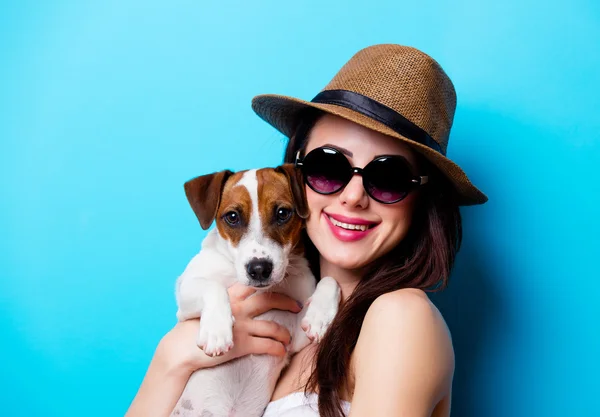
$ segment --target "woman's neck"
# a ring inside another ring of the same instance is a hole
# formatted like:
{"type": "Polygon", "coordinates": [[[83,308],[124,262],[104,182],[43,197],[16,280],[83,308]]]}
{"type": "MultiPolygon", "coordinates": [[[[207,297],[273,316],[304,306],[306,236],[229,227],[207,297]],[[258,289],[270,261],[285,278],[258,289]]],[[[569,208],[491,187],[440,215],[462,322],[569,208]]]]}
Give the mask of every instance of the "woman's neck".
{"type": "Polygon", "coordinates": [[[340,287],[342,301],[345,301],[349,297],[364,274],[364,270],[350,270],[341,268],[329,262],[322,257],[320,259],[320,271],[321,277],[331,276],[335,279],[340,287]]]}

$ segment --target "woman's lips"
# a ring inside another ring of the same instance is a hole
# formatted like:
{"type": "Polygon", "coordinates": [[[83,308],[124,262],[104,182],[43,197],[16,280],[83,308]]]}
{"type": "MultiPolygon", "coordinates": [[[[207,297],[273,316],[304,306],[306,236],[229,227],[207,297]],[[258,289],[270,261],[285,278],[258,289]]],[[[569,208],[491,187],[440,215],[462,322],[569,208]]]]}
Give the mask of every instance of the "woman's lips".
{"type": "Polygon", "coordinates": [[[377,223],[370,222],[360,219],[353,219],[337,215],[330,215],[323,212],[323,214],[332,232],[337,239],[346,242],[353,242],[365,238],[377,225],[377,223]],[[347,221],[342,221],[341,219],[345,220],[347,221]]]}
{"type": "Polygon", "coordinates": [[[336,221],[348,224],[359,225],[366,225],[371,227],[377,225],[378,223],[359,218],[353,218],[337,214],[333,214],[327,213],[325,211],[325,214],[336,221]]]}

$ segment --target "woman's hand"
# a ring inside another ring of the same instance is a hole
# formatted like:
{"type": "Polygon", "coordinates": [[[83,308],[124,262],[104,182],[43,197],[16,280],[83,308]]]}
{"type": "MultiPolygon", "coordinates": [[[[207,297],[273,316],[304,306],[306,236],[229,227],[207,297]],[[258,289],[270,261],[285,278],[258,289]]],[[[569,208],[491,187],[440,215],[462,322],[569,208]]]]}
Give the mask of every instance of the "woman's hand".
{"type": "Polygon", "coordinates": [[[269,354],[277,356],[285,355],[287,346],[291,340],[290,335],[286,328],[272,321],[252,320],[257,316],[272,309],[286,310],[296,313],[301,311],[299,304],[290,297],[275,293],[263,293],[250,297],[257,290],[237,284],[229,289],[230,302],[235,321],[233,330],[234,346],[229,352],[217,357],[209,357],[196,345],[200,320],[194,319],[178,323],[160,341],[142,384],[127,413],[127,417],[144,417],[169,415],[181,395],[191,373],[199,369],[211,367],[248,354],[269,354]]]}
{"type": "Polygon", "coordinates": [[[235,319],[233,330],[234,347],[228,352],[216,357],[211,357],[205,354],[196,344],[200,320],[194,319],[177,323],[174,328],[165,335],[158,346],[156,354],[164,360],[168,367],[174,369],[178,368],[191,374],[195,370],[214,366],[248,354],[268,354],[278,356],[285,356],[286,348],[291,340],[290,334],[286,328],[272,321],[254,320],[255,317],[272,309],[286,310],[296,313],[301,312],[301,307],[296,301],[289,297],[278,293],[262,293],[249,297],[257,290],[240,284],[236,284],[228,290],[233,315],[235,319]]]}

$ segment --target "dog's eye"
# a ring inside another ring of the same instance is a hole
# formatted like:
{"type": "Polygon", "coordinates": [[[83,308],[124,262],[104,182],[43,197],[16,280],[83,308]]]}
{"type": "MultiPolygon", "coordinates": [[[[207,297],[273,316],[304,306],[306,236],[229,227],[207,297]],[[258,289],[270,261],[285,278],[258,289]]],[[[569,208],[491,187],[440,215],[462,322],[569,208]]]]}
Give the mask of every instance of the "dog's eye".
{"type": "Polygon", "coordinates": [[[276,219],[279,224],[283,224],[284,223],[290,219],[292,215],[292,210],[288,208],[282,207],[281,207],[276,210],[276,219]]]}
{"type": "Polygon", "coordinates": [[[240,223],[240,218],[239,214],[235,211],[229,211],[224,215],[224,219],[228,225],[232,226],[236,226],[240,223]]]}

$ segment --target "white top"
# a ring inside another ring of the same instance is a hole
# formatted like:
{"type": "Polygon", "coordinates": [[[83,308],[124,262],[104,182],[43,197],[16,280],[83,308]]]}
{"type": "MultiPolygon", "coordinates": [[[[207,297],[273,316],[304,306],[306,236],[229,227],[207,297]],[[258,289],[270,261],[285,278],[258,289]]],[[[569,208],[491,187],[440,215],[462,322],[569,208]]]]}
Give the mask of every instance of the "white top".
{"type": "MultiPolygon", "coordinates": [[[[270,402],[267,406],[262,417],[319,417],[318,408],[318,395],[315,393],[309,393],[307,397],[303,392],[294,392],[275,401],[270,402]]],[[[348,415],[350,410],[350,403],[346,401],[342,401],[342,407],[345,415],[348,415]]]]}

